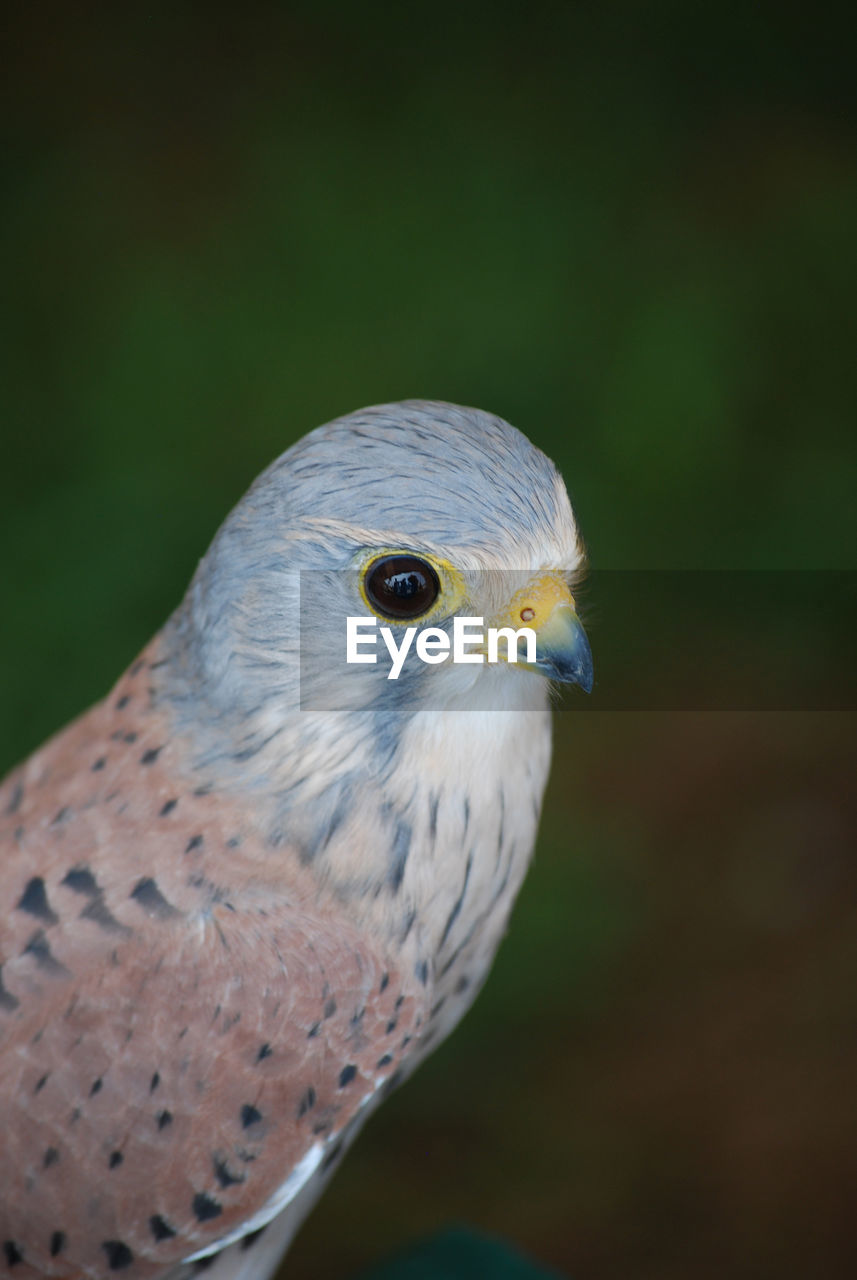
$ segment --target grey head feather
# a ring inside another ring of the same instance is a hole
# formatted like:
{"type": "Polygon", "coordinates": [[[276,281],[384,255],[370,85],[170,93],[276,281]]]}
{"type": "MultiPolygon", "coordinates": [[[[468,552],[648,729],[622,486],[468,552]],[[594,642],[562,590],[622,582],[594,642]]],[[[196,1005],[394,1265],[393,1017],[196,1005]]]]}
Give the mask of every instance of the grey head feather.
{"type": "Polygon", "coordinates": [[[513,548],[513,538],[525,547],[528,535],[538,541],[541,529],[562,526],[569,518],[568,500],[554,464],[514,426],[484,411],[436,401],[411,400],[369,407],[335,420],[307,435],[278,459],[257,480],[247,496],[288,510],[288,520],[329,517],[363,526],[399,529],[401,533],[452,547],[513,548]]]}

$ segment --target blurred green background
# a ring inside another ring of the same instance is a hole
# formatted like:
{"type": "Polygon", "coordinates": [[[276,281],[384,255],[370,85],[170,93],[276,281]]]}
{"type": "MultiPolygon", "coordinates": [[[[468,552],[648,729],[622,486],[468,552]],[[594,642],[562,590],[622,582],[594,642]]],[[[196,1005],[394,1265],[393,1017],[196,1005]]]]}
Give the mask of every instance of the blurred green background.
{"type": "MultiPolygon", "coordinates": [[[[175,604],[219,521],[261,467],[312,426],[366,403],[420,395],[477,404],[510,418],[556,459],[567,478],[595,569],[854,569],[857,544],[857,325],[857,101],[852,12],[844,6],[651,3],[559,4],[62,6],[51,0],[7,15],[2,91],[2,201],[0,769],[103,693],[175,604]]],[[[491,981],[463,1027],[374,1119],[295,1245],[285,1272],[294,1280],[350,1274],[399,1244],[456,1219],[495,1233],[577,1278],[852,1277],[857,1269],[857,892],[854,712],[594,712],[579,701],[557,720],[555,764],[537,857],[491,981]]],[[[589,593],[597,667],[599,604],[589,593]]]]}

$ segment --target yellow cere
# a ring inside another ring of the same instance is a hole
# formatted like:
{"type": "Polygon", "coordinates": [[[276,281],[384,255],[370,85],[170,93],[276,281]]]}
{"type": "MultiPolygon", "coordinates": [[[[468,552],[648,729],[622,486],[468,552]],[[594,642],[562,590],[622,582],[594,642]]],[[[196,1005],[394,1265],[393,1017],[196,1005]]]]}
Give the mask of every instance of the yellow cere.
{"type": "Polygon", "coordinates": [[[558,606],[574,610],[574,600],[568,585],[563,576],[556,572],[547,572],[535,578],[513,596],[507,607],[499,617],[491,620],[494,627],[512,627],[516,629],[525,626],[537,632],[545,625],[558,606]]]}

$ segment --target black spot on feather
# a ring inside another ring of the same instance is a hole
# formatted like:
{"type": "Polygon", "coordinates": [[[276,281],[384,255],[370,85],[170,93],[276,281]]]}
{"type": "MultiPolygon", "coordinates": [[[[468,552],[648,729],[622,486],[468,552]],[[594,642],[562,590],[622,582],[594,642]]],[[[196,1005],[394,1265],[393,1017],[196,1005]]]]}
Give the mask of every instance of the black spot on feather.
{"type": "Polygon", "coordinates": [[[337,1142],[331,1149],[324,1158],[321,1165],[321,1171],[324,1172],[337,1160],[342,1153],[343,1147],[342,1142],[337,1142]]]}
{"type": "Polygon", "coordinates": [[[93,898],[80,914],[80,918],[92,921],[106,931],[126,935],[132,932],[130,928],[117,920],[106,905],[99,890],[98,896],[93,898]]]}
{"type": "Polygon", "coordinates": [[[231,1172],[225,1160],[216,1154],[212,1156],[214,1172],[219,1184],[222,1188],[227,1189],[231,1186],[243,1183],[246,1179],[246,1175],[236,1175],[231,1172]]]}
{"type": "Polygon", "coordinates": [[[202,1192],[195,1195],[192,1202],[192,1211],[199,1222],[209,1221],[219,1216],[222,1212],[222,1205],[212,1197],[202,1192]]]}
{"type": "Polygon", "coordinates": [[[310,1085],[306,1090],[301,1099],[298,1106],[297,1113],[298,1118],[301,1118],[309,1112],[315,1105],[317,1099],[315,1089],[310,1085]]]}
{"type": "Polygon", "coordinates": [[[6,809],[6,814],[10,816],[14,815],[19,808],[23,798],[24,793],[24,789],[21,782],[17,782],[13,788],[6,809]]]}
{"type": "Polygon", "coordinates": [[[121,1270],[130,1266],[133,1262],[133,1254],[129,1247],[123,1242],[114,1240],[103,1241],[101,1246],[107,1257],[108,1265],[110,1270],[121,1270]]]}
{"type": "Polygon", "coordinates": [[[150,877],[143,877],[137,882],[130,896],[132,900],[136,901],[150,917],[156,917],[162,919],[168,919],[179,914],[176,909],[166,899],[161,892],[155,880],[150,877]]]}
{"type": "Polygon", "coordinates": [[[456,920],[459,916],[468,885],[473,859],[472,850],[468,855],[462,886],[459,895],[450,912],[441,936],[439,947],[443,947],[456,920]]]}
{"type": "Polygon", "coordinates": [[[390,869],[388,875],[388,884],[394,894],[398,892],[403,880],[411,843],[412,829],[410,825],[404,822],[399,822],[396,827],[392,852],[390,869]]]}
{"type": "Polygon", "coordinates": [[[50,906],[47,898],[44,881],[41,877],[34,877],[29,880],[17,905],[17,909],[25,912],[50,924],[55,924],[59,919],[50,906]]]}
{"type": "Polygon", "coordinates": [[[243,1237],[240,1243],[240,1246],[243,1252],[252,1247],[265,1231],[267,1226],[263,1226],[243,1237]]]}
{"type": "Polygon", "coordinates": [[[438,812],[440,797],[440,793],[432,792],[429,798],[429,837],[432,843],[436,840],[438,812]]]}
{"type": "Polygon", "coordinates": [[[85,866],[77,866],[69,870],[61,882],[61,884],[76,893],[93,898],[99,896],[101,891],[94,876],[89,868],[85,866]]]}
{"type": "Polygon", "coordinates": [[[156,1242],[160,1242],[176,1237],[176,1230],[159,1214],[154,1214],[149,1219],[149,1226],[153,1237],[156,1242]]]}
{"type": "Polygon", "coordinates": [[[68,973],[68,969],[53,956],[44,931],[39,928],[30,938],[22,954],[32,956],[40,970],[53,976],[58,976],[68,973]]]}

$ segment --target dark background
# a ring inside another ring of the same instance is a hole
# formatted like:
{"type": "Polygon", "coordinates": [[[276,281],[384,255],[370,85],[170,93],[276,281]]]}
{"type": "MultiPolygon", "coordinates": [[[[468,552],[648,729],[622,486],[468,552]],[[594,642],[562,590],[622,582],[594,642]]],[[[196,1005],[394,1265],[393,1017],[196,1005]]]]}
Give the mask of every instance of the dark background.
{"type": "MultiPolygon", "coordinates": [[[[772,656],[811,630],[803,671],[824,674],[827,707],[853,656],[826,639],[790,570],[855,569],[855,286],[857,282],[857,108],[851,11],[824,5],[621,3],[608,4],[192,6],[27,5],[7,16],[2,92],[2,340],[0,344],[0,766],[5,768],[105,690],[172,608],[219,521],[260,468],[313,425],[366,403],[422,395],[477,404],[510,418],[558,461],[571,489],[595,570],[780,570],[784,621],[765,640],[772,656]]],[[[713,674],[690,629],[676,662],[692,676],[686,709],[587,710],[582,696],[557,722],[555,764],[537,857],[491,981],[462,1029],[373,1121],[289,1255],[291,1280],[345,1274],[453,1218],[499,1233],[578,1279],[852,1276],[857,1266],[857,956],[854,711],[710,707],[713,674]]],[[[681,605],[599,611],[596,571],[585,600],[595,652],[616,652],[618,625],[642,672],[660,634],[682,635],[681,605]]],[[[745,634],[736,620],[721,652],[740,655],[745,634]]]]}

